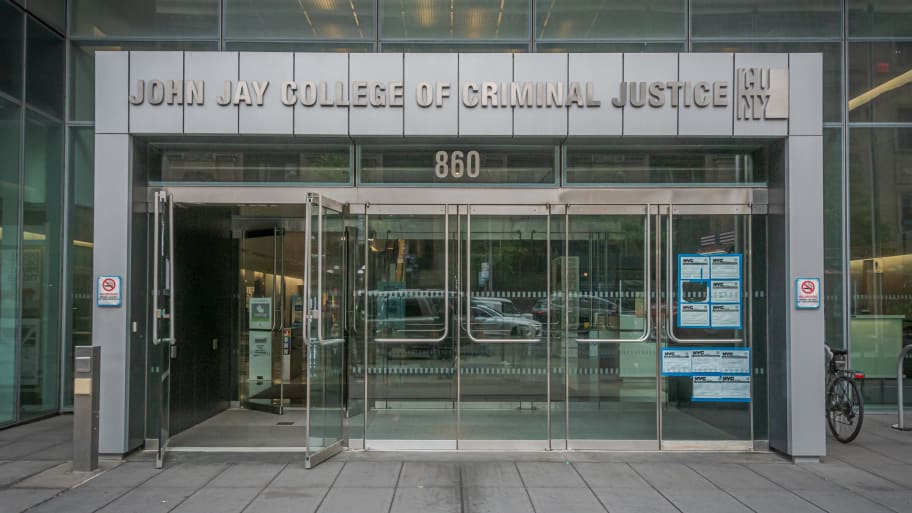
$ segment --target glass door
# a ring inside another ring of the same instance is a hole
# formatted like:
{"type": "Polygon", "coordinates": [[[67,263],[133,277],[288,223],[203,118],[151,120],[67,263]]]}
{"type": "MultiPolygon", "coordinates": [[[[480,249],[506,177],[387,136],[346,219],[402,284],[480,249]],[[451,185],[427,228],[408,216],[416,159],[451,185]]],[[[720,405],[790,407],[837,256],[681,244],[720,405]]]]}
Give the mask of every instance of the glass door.
{"type": "MultiPolygon", "coordinates": [[[[569,205],[560,220],[565,224],[556,230],[565,246],[556,250],[563,264],[561,286],[552,296],[551,317],[563,338],[557,365],[566,365],[566,379],[561,401],[567,404],[566,426],[555,427],[554,433],[565,439],[569,449],[617,449],[658,450],[658,378],[656,334],[654,329],[655,267],[656,250],[653,238],[656,208],[648,205],[569,205]]],[[[563,440],[555,440],[552,445],[559,448],[563,440]]]]}
{"type": "Polygon", "coordinates": [[[549,372],[550,346],[546,323],[535,317],[535,308],[547,302],[551,271],[549,208],[545,206],[487,206],[470,205],[460,207],[460,227],[464,256],[459,267],[461,288],[456,298],[461,321],[458,336],[458,411],[459,449],[547,449],[549,437],[549,372]]]}
{"type": "Polygon", "coordinates": [[[174,326],[174,272],[173,203],[171,195],[164,191],[155,191],[153,202],[152,307],[153,316],[152,325],[152,343],[158,350],[153,352],[158,360],[154,366],[158,370],[160,378],[159,429],[158,446],[155,463],[156,468],[162,468],[170,436],[170,407],[171,359],[177,357],[177,349],[174,326]]]}
{"type": "Polygon", "coordinates": [[[670,205],[663,210],[665,309],[660,314],[662,346],[662,370],[661,439],[663,449],[690,448],[749,450],[753,449],[752,412],[753,389],[752,382],[751,311],[753,286],[751,252],[752,223],[749,205],[670,205]]]}
{"type": "Polygon", "coordinates": [[[341,450],[345,440],[346,396],[346,359],[345,308],[347,284],[345,268],[347,248],[343,205],[317,194],[309,194],[307,208],[309,221],[305,238],[305,254],[309,256],[304,288],[304,304],[309,314],[303,318],[303,331],[307,345],[306,362],[307,455],[306,466],[310,468],[341,450]]]}
{"type": "Polygon", "coordinates": [[[366,448],[389,448],[456,449],[456,395],[454,318],[454,279],[456,223],[451,223],[450,207],[443,205],[370,205],[365,208],[362,265],[357,272],[360,277],[352,325],[363,345],[365,414],[364,436],[366,448]]]}

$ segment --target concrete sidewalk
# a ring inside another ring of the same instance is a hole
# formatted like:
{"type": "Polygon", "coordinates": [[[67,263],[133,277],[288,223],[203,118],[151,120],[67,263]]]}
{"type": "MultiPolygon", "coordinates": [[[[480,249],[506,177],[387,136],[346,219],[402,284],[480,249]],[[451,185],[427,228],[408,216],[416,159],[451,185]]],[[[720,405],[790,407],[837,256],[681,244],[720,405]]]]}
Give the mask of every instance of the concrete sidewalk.
{"type": "Polygon", "coordinates": [[[147,455],[133,458],[95,476],[75,475],[67,470],[68,416],[0,432],[0,455],[9,460],[0,466],[0,512],[231,512],[259,513],[288,511],[328,513],[455,512],[527,513],[648,512],[768,512],[772,513],[831,512],[869,513],[912,512],[912,432],[899,433],[888,428],[895,416],[867,415],[861,437],[849,446],[830,442],[829,455],[822,463],[794,465],[775,454],[696,453],[344,453],[308,472],[298,455],[228,454],[172,454],[164,470],[156,471],[147,455]]]}

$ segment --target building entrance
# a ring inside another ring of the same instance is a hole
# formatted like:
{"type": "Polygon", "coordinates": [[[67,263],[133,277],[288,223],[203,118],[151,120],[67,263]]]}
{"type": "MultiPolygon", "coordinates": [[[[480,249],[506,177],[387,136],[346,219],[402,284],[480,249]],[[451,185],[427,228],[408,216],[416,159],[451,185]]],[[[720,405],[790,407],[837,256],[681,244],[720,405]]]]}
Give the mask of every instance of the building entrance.
{"type": "MultiPolygon", "coordinates": [[[[435,450],[713,449],[753,450],[753,385],[749,362],[740,369],[681,367],[675,356],[712,366],[711,356],[752,357],[754,284],[765,267],[752,253],[756,213],[743,194],[701,190],[698,201],[610,204],[585,203],[476,205],[467,203],[401,204],[332,201],[327,195],[308,193],[300,205],[231,205],[227,218],[235,261],[217,280],[237,283],[226,308],[234,312],[230,360],[222,370],[232,382],[223,407],[191,422],[175,420],[173,397],[188,385],[175,382],[173,367],[198,368],[213,355],[185,349],[181,333],[190,333],[206,310],[181,297],[208,286],[203,273],[180,272],[214,257],[188,248],[205,242],[181,234],[181,210],[191,202],[173,202],[168,190],[156,193],[154,253],[154,337],[162,365],[159,462],[168,450],[233,448],[306,451],[310,465],[348,446],[370,450],[419,449],[435,450]],[[718,260],[718,281],[710,274],[711,262],[718,260]],[[180,262],[182,253],[199,262],[180,262]]],[[[675,196],[655,190],[642,199],[675,196]]]]}

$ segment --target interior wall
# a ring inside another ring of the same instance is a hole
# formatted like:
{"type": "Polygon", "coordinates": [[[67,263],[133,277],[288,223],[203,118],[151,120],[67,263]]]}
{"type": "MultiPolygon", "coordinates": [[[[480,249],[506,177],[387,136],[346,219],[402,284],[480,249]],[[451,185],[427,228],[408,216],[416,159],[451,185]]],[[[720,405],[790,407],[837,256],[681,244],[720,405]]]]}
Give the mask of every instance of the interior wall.
{"type": "Polygon", "coordinates": [[[172,435],[190,427],[229,407],[232,366],[231,349],[235,323],[235,303],[237,279],[237,248],[231,236],[231,209],[226,207],[204,207],[176,204],[174,208],[175,334],[178,348],[177,356],[171,363],[170,429],[172,435]]]}

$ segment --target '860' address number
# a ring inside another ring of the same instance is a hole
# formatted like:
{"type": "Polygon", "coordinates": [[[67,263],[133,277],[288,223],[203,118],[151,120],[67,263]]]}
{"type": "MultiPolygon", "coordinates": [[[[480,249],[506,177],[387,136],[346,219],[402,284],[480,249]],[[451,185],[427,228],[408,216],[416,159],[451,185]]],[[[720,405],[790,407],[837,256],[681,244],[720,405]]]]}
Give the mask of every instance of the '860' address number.
{"type": "Polygon", "coordinates": [[[478,151],[472,150],[465,152],[457,150],[450,152],[442,150],[435,153],[435,163],[434,170],[436,177],[443,179],[448,177],[457,178],[461,178],[466,175],[469,178],[475,178],[479,176],[480,170],[480,155],[478,151]]]}

